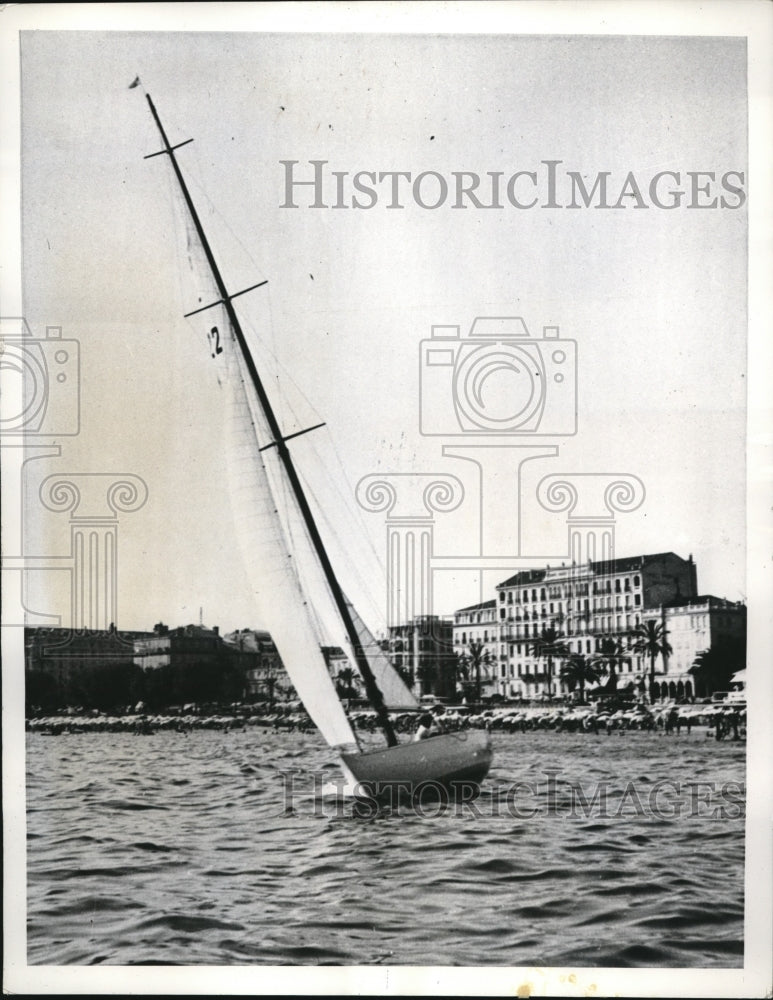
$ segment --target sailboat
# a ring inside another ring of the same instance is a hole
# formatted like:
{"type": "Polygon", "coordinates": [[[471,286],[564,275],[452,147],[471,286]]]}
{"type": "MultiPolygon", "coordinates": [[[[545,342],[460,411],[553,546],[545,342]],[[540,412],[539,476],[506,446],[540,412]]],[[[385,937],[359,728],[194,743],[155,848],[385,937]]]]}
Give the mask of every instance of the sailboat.
{"type": "Polygon", "coordinates": [[[380,798],[397,794],[415,798],[427,789],[468,797],[476,792],[492,761],[490,734],[474,730],[440,734],[417,742],[400,743],[388,710],[418,708],[417,702],[345,594],[327,551],[288,442],[320,425],[287,435],[283,432],[233,301],[266,281],[229,295],[175,152],[191,140],[171,145],[150,95],[144,93],[162,141],[162,148],[144,158],[167,155],[184,203],[188,259],[208,286],[199,296],[203,304],[184,315],[202,325],[227,407],[229,485],[236,527],[260,625],[269,632],[306,711],[339,761],[353,793],[380,798]],[[378,747],[362,746],[341,701],[324,656],[322,644],[339,646],[360,676],[386,745],[378,747]]]}

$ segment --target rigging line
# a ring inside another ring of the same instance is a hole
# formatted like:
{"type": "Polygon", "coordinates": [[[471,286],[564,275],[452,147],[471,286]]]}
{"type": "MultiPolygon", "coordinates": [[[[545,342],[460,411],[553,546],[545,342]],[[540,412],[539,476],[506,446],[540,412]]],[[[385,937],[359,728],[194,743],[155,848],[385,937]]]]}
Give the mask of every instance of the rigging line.
{"type": "MultiPolygon", "coordinates": [[[[252,273],[267,273],[268,267],[256,259],[249,247],[245,244],[231,225],[227,216],[220,212],[217,206],[212,200],[195,170],[192,175],[192,180],[197,192],[207,204],[211,216],[219,220],[235,242],[240,248],[252,268],[252,273]]],[[[281,363],[274,348],[269,346],[258,334],[249,320],[241,323],[253,337],[252,348],[256,342],[262,346],[264,351],[284,373],[296,387],[303,397],[302,390],[293,382],[292,378],[281,363]]],[[[273,302],[270,283],[267,294],[268,321],[267,326],[272,345],[276,344],[273,302]]],[[[201,170],[198,147],[194,147],[194,160],[197,170],[201,170]]],[[[287,407],[280,395],[280,403],[284,412],[282,417],[286,418],[287,407]]],[[[292,417],[297,415],[291,411],[292,417]]],[[[305,400],[311,406],[310,400],[305,400]]]]}
{"type": "MultiPolygon", "coordinates": [[[[310,427],[308,427],[283,437],[283,441],[286,442],[298,437],[306,434],[321,427],[325,426],[325,422],[321,422],[310,427]]],[[[261,452],[272,447],[276,447],[276,441],[272,441],[259,449],[261,452]]]]}
{"type": "MultiPolygon", "coordinates": [[[[349,511],[354,513],[360,528],[360,536],[366,540],[366,545],[370,553],[375,559],[385,579],[386,573],[386,569],[380,554],[376,550],[365,524],[362,508],[358,502],[350,506],[349,511]]],[[[346,495],[348,498],[356,497],[356,493],[351,488],[341,457],[340,453],[333,442],[333,454],[338,466],[340,473],[350,490],[346,495]]]]}
{"type": "MultiPolygon", "coordinates": [[[[349,523],[354,522],[360,530],[354,534],[363,541],[367,556],[373,563],[373,567],[380,578],[386,579],[386,568],[381,555],[376,549],[365,523],[361,506],[355,500],[356,495],[342,460],[341,453],[335,443],[332,435],[329,431],[320,439],[326,443],[315,449],[314,454],[321,461],[333,458],[337,470],[331,475],[329,467],[325,463],[325,480],[329,483],[337,501],[345,506],[349,523]],[[322,448],[326,448],[323,459],[322,448]]],[[[286,408],[291,415],[291,422],[301,422],[301,415],[286,397],[286,408]]],[[[317,411],[295,381],[288,374],[288,379],[298,391],[304,402],[308,403],[313,412],[317,411]]],[[[325,507],[317,496],[318,512],[326,519],[325,507]]],[[[302,476],[305,488],[309,486],[308,473],[303,471],[302,476]]],[[[275,355],[271,355],[278,366],[284,370],[281,362],[275,355]]],[[[259,341],[262,347],[264,342],[259,341]]],[[[304,432],[298,432],[297,436],[304,432]]]]}
{"type": "MultiPolygon", "coordinates": [[[[207,190],[200,181],[195,171],[191,171],[189,166],[187,171],[188,178],[196,189],[197,193],[206,202],[211,215],[219,219],[235,241],[239,246],[254,269],[262,273],[266,272],[265,266],[259,264],[248,247],[242,240],[229,222],[227,217],[221,212],[209,196],[207,190]]],[[[196,164],[200,170],[200,165],[198,153],[196,149],[196,164]]]]}
{"type": "MultiPolygon", "coordinates": [[[[333,474],[327,480],[345,505],[349,524],[354,523],[359,530],[354,533],[360,541],[360,546],[376,571],[378,579],[386,581],[386,568],[380,555],[377,551],[365,524],[361,507],[356,501],[356,495],[350,483],[339,452],[329,434],[328,437],[334,459],[337,465],[341,480],[348,488],[344,491],[333,474]]],[[[379,607],[373,595],[367,590],[372,613],[379,607]]],[[[378,610],[377,615],[380,625],[386,629],[386,617],[382,610],[378,610]]],[[[322,515],[331,530],[335,531],[325,513],[324,507],[322,507],[322,515]]],[[[365,578],[355,569],[361,584],[365,585],[365,578]]]]}
{"type": "MultiPolygon", "coordinates": [[[[382,612],[378,611],[378,606],[374,597],[370,591],[366,580],[357,567],[357,559],[347,558],[346,564],[357,583],[359,594],[365,597],[370,611],[374,619],[378,619],[380,626],[386,622],[382,612]]],[[[334,539],[338,549],[343,552],[342,537],[326,513],[325,505],[321,502],[317,493],[304,475],[304,487],[314,500],[316,509],[330,537],[334,539]]]]}
{"type": "MultiPolygon", "coordinates": [[[[224,299],[218,299],[183,315],[187,318],[224,304],[224,299]]],[[[230,294],[228,297],[231,301],[236,298],[249,292],[268,284],[268,279],[263,280],[246,288],[238,292],[230,294]]]]}
{"type": "Polygon", "coordinates": [[[377,683],[359,643],[357,631],[307,501],[295,466],[287,446],[281,440],[281,432],[268,396],[256,368],[233,304],[230,299],[178,163],[149,94],[145,95],[162,138],[215,280],[241,353],[271,432],[277,443],[277,451],[294,492],[296,501],[334,597],[338,612],[352,643],[360,672],[363,678],[368,696],[376,711],[388,746],[396,746],[398,741],[377,683]]]}
{"type": "MultiPolygon", "coordinates": [[[[301,424],[314,418],[321,419],[321,415],[311,400],[283,363],[278,354],[258,333],[248,318],[245,324],[249,339],[250,346],[257,356],[270,359],[273,363],[272,377],[277,387],[277,406],[282,415],[282,425],[301,424]],[[288,382],[298,400],[295,403],[286,389],[288,382]],[[299,403],[303,403],[311,415],[300,412],[299,403]]],[[[276,341],[273,329],[273,302],[269,298],[269,332],[272,344],[276,341]]]]}

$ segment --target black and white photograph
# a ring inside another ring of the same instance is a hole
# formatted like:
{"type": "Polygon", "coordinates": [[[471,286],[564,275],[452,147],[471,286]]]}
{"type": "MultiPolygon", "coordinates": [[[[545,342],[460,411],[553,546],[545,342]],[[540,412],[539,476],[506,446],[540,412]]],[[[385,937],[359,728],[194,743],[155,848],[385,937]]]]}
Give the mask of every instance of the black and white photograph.
{"type": "Polygon", "coordinates": [[[666,3],[9,5],[0,16],[3,68],[0,331],[3,558],[4,977],[9,992],[590,996],[770,996],[771,982],[771,310],[771,8],[766,3],[666,3]]]}

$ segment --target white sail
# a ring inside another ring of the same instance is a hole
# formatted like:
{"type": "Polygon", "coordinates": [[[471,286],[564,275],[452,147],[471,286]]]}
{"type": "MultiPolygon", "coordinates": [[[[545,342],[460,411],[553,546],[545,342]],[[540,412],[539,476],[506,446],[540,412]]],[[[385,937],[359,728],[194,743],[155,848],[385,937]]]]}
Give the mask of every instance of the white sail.
{"type": "MultiPolygon", "coordinates": [[[[346,655],[352,670],[359,672],[356,654],[331,592],[300,512],[294,492],[290,489],[276,448],[270,447],[261,453],[277,507],[277,511],[295,557],[295,567],[304,593],[314,596],[312,613],[320,643],[340,648],[346,655]]],[[[344,598],[357,634],[360,645],[388,709],[414,709],[418,703],[377,642],[349,599],[344,598]]],[[[249,397],[251,413],[260,446],[270,444],[270,433],[258,398],[249,397]]]]}
{"type": "Polygon", "coordinates": [[[387,707],[391,709],[415,709],[418,705],[418,701],[408,688],[357,612],[354,606],[347,600],[347,605],[362,647],[387,707]]]}
{"type": "MultiPolygon", "coordinates": [[[[274,486],[274,497],[280,501],[279,509],[286,534],[292,541],[292,548],[296,556],[296,569],[304,592],[314,596],[313,616],[320,640],[324,645],[338,647],[343,651],[355,673],[359,673],[357,657],[346,628],[341,618],[297,506],[294,494],[283,483],[283,470],[275,448],[263,453],[270,481],[274,486]]],[[[418,703],[385,654],[350,600],[343,596],[363,653],[370,667],[387,708],[397,710],[417,708],[418,703]]],[[[265,432],[261,429],[258,440],[263,441],[265,432]]],[[[255,414],[256,422],[259,427],[260,415],[255,414]]]]}
{"type": "Polygon", "coordinates": [[[226,398],[227,461],[236,529],[260,624],[268,629],[302,702],[329,745],[340,751],[343,770],[353,784],[364,782],[405,791],[405,785],[433,780],[453,788],[456,781],[481,781],[492,762],[489,734],[476,734],[461,740],[450,734],[425,743],[398,744],[380,705],[381,690],[388,704],[413,708],[415,701],[340,588],[334,576],[289,455],[281,451],[272,434],[281,434],[238,320],[226,302],[230,301],[170,144],[150,96],[146,96],[190,213],[185,226],[189,234],[188,261],[199,275],[207,273],[199,266],[205,256],[214,288],[199,287],[196,325],[203,317],[214,368],[226,398]],[[326,665],[319,641],[329,628],[365,680],[369,696],[378,712],[389,746],[377,751],[361,752],[326,665]],[[309,554],[310,573],[299,572],[300,565],[309,554]],[[368,662],[358,654],[361,647],[368,662]]]}
{"type": "MultiPolygon", "coordinates": [[[[223,304],[198,314],[192,324],[212,358],[213,369],[225,397],[225,455],[230,498],[239,547],[255,604],[257,624],[269,632],[296,691],[327,743],[335,747],[356,745],[356,739],[329,674],[321,648],[322,637],[314,607],[308,601],[298,573],[300,559],[294,554],[285,513],[290,492],[283,470],[274,468],[269,479],[266,464],[277,461],[276,448],[261,453],[261,447],[271,442],[270,433],[247,364],[223,304]]],[[[187,264],[196,308],[221,299],[195,226],[184,206],[175,198],[178,224],[184,237],[187,264]]]]}
{"type": "Polygon", "coordinates": [[[231,501],[235,522],[260,624],[269,631],[285,667],[307,711],[330,746],[354,745],[356,740],[329,674],[307,602],[302,592],[270,489],[251,414],[249,395],[254,392],[236,338],[230,331],[224,346],[224,387],[228,395],[227,446],[231,501]]]}

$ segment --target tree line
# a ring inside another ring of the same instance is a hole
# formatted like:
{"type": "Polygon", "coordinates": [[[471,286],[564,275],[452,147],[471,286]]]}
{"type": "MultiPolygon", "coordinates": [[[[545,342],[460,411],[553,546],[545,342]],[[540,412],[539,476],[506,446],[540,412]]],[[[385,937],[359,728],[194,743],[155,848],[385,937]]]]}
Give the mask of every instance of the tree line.
{"type": "Polygon", "coordinates": [[[174,705],[193,703],[228,703],[243,699],[245,691],[245,672],[228,658],[219,661],[205,660],[166,665],[153,669],[144,670],[136,664],[103,662],[72,669],[60,679],[48,670],[31,669],[26,672],[25,699],[27,714],[55,711],[70,707],[119,713],[142,702],[148,712],[157,712],[174,705]]]}

